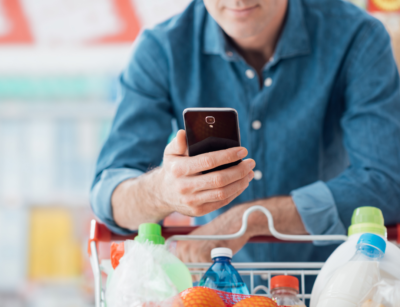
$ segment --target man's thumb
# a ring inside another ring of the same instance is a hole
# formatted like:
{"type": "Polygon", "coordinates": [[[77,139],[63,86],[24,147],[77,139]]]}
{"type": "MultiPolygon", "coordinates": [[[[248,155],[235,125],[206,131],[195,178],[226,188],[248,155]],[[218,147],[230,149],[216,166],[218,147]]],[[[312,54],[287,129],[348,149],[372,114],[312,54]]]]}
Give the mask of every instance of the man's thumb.
{"type": "Polygon", "coordinates": [[[175,155],[188,155],[187,151],[186,134],[185,130],[179,130],[176,136],[172,141],[167,147],[165,152],[166,154],[175,155]]]}

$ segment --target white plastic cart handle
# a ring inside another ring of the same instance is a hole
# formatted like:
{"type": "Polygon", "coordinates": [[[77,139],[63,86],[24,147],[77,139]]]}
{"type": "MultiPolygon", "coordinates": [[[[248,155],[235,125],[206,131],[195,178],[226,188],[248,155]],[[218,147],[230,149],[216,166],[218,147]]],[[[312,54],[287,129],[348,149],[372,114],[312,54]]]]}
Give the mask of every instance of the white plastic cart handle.
{"type": "Polygon", "coordinates": [[[252,206],[245,211],[242,218],[242,224],[241,229],[237,232],[233,234],[223,235],[175,235],[170,237],[165,243],[168,249],[172,241],[202,240],[229,240],[238,238],[245,234],[247,229],[248,221],[249,216],[252,212],[259,211],[263,212],[266,216],[268,220],[268,225],[271,235],[281,240],[290,241],[345,241],[349,238],[345,235],[293,235],[283,234],[279,232],[275,229],[272,215],[269,210],[264,207],[260,206],[252,206]]]}

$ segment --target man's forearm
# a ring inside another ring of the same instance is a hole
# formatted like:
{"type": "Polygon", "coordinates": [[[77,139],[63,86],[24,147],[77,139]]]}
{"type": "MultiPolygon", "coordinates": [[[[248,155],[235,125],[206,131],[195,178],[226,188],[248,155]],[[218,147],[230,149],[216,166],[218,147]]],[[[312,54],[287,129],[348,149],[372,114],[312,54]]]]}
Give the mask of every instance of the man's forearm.
{"type": "MultiPolygon", "coordinates": [[[[245,204],[244,210],[252,206],[257,205],[263,206],[271,212],[274,222],[275,229],[280,232],[288,234],[307,234],[307,232],[291,196],[279,196],[266,199],[262,199],[251,203],[245,204]]],[[[267,217],[261,212],[258,211],[251,214],[249,218],[249,229],[251,236],[266,235],[270,235],[267,217]]]]}
{"type": "Polygon", "coordinates": [[[132,230],[137,230],[140,224],[145,223],[156,223],[163,219],[172,212],[159,196],[160,185],[159,183],[158,176],[161,171],[161,168],[157,168],[152,171],[135,178],[124,181],[115,188],[111,200],[114,220],[118,226],[132,230]]]}

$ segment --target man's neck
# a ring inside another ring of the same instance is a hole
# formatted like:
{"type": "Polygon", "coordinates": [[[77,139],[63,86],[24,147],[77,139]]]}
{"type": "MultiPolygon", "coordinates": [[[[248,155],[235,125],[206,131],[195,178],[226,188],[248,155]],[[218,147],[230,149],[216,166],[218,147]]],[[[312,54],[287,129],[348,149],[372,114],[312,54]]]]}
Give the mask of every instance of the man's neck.
{"type": "Polygon", "coordinates": [[[288,3],[288,1],[281,0],[279,7],[275,15],[271,18],[271,22],[265,27],[263,31],[254,36],[243,38],[230,38],[236,49],[244,58],[248,64],[254,68],[260,77],[264,65],[270,60],[273,55],[281,33],[285,22],[288,3]]]}

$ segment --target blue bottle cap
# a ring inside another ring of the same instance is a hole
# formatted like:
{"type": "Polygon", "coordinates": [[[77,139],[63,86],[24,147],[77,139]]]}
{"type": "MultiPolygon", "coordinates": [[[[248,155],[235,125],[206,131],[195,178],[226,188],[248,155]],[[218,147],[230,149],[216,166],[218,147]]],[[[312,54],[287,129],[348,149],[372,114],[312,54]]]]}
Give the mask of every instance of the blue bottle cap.
{"type": "Polygon", "coordinates": [[[373,246],[380,250],[383,253],[385,253],[386,248],[386,244],[385,240],[381,237],[375,234],[369,233],[364,233],[366,234],[362,234],[357,244],[367,244],[371,246],[373,246]]]}

